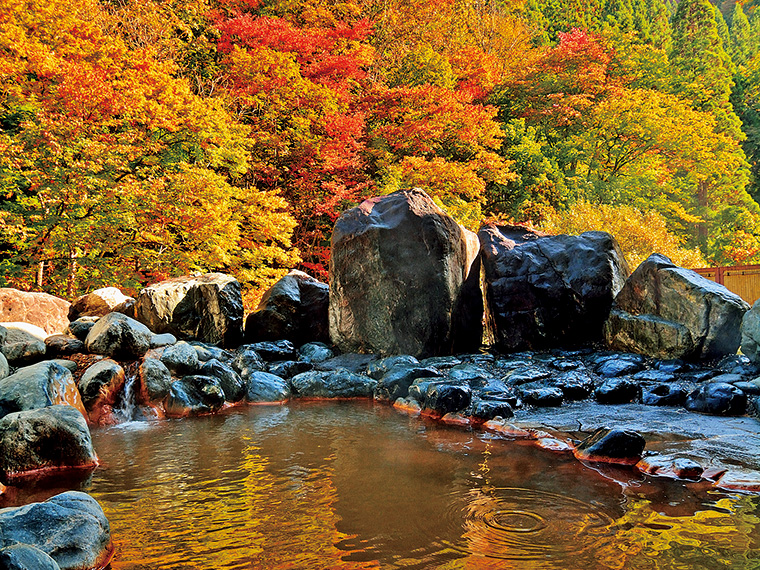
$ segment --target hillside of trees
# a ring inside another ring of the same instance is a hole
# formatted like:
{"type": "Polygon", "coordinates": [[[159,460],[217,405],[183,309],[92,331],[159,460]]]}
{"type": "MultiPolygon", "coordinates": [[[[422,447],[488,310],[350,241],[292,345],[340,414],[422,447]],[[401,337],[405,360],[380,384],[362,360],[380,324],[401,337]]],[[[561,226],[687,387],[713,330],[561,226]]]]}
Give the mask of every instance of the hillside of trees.
{"type": "Polygon", "coordinates": [[[168,276],[202,270],[233,273],[253,293],[294,266],[324,279],[332,224],[340,213],[368,196],[419,186],[464,225],[476,230],[483,220],[525,223],[557,233],[604,229],[618,236],[632,265],[652,251],[662,251],[683,265],[760,263],[760,1],[711,3],[705,0],[289,0],[0,0],[0,285],[42,290],[69,297],[109,284],[132,290],[168,276]]]}

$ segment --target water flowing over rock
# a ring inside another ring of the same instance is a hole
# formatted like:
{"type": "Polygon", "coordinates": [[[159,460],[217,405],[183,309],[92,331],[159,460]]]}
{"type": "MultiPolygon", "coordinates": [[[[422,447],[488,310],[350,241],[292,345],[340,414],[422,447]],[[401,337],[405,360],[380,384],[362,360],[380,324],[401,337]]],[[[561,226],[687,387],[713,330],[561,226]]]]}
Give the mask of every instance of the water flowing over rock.
{"type": "Polygon", "coordinates": [[[97,457],[94,450],[86,420],[78,410],[68,405],[56,405],[50,407],[8,414],[0,420],[0,478],[5,485],[42,472],[54,472],[64,469],[94,469],[97,465],[97,457]]]}
{"type": "Polygon", "coordinates": [[[0,380],[0,417],[15,412],[47,407],[57,404],[69,404],[78,409],[84,417],[86,413],[76,384],[69,369],[63,365],[67,361],[45,361],[40,363],[19,369],[12,375],[0,380]]]}
{"type": "Polygon", "coordinates": [[[730,292],[726,288],[691,271],[674,265],[668,258],[660,254],[653,254],[634,271],[616,298],[609,318],[605,325],[605,336],[610,348],[662,358],[711,359],[736,353],[740,343],[742,318],[749,307],[740,297],[730,292]]]}
{"type": "Polygon", "coordinates": [[[311,342],[329,342],[328,310],[329,302],[329,289],[327,284],[323,283],[301,271],[292,270],[266,291],[255,311],[247,317],[245,327],[246,342],[272,341],[285,339],[299,345],[311,342]]]}
{"type": "Polygon", "coordinates": [[[243,326],[243,307],[241,290],[239,282],[231,276],[219,273],[210,273],[198,276],[188,276],[167,280],[145,288],[139,293],[135,307],[136,318],[157,333],[171,333],[179,339],[196,340],[206,343],[228,347],[238,346],[242,342],[243,326]]]}
{"type": "Polygon", "coordinates": [[[26,322],[43,328],[49,334],[64,333],[69,324],[68,313],[70,305],[68,301],[45,293],[37,292],[25,292],[10,288],[0,288],[0,322],[26,322]]]}
{"type": "Polygon", "coordinates": [[[464,229],[445,213],[421,190],[413,189],[371,199],[341,215],[333,230],[330,269],[330,337],[343,352],[371,352],[383,355],[410,354],[419,357],[451,353],[466,346],[477,347],[481,341],[482,301],[479,284],[478,245],[474,234],[464,229]]]}
{"type": "Polygon", "coordinates": [[[95,290],[79,297],[72,302],[68,312],[68,317],[70,321],[74,321],[81,317],[88,316],[103,316],[113,311],[118,307],[130,301],[134,301],[134,298],[124,295],[117,287],[107,287],[95,290]]]}
{"type": "Polygon", "coordinates": [[[99,354],[121,358],[138,358],[144,355],[150,347],[151,331],[143,324],[120,313],[112,312],[99,319],[90,330],[85,340],[85,345],[88,351],[95,354],[99,354]]]}
{"type": "Polygon", "coordinates": [[[2,531],[0,538],[0,546],[5,547],[18,543],[30,545],[37,548],[53,558],[61,570],[83,570],[106,567],[113,554],[109,523],[97,501],[85,493],[74,491],[69,491],[53,497],[44,502],[31,504],[18,508],[0,511],[0,527],[2,531]]]}
{"type": "Polygon", "coordinates": [[[609,234],[602,232],[587,232],[577,236],[552,236],[515,226],[486,225],[479,231],[486,283],[487,317],[492,323],[495,345],[502,350],[511,351],[569,346],[601,340],[602,328],[615,295],[621,289],[628,274],[628,268],[618,244],[609,234]]]}

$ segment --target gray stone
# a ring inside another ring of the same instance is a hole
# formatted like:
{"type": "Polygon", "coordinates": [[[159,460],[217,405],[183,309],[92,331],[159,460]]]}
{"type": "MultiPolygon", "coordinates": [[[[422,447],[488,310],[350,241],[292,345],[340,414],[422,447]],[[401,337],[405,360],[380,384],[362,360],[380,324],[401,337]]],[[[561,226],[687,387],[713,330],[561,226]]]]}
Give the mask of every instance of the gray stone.
{"type": "Polygon", "coordinates": [[[140,382],[140,399],[142,403],[148,404],[161,402],[168,394],[172,383],[171,371],[159,360],[152,358],[145,358],[140,364],[138,371],[140,382]]]}
{"type": "Polygon", "coordinates": [[[508,402],[495,400],[485,400],[474,397],[468,415],[478,421],[484,422],[489,421],[497,417],[505,418],[510,418],[514,416],[512,408],[508,402]]]}
{"type": "Polygon", "coordinates": [[[340,355],[324,361],[317,363],[315,367],[319,370],[326,371],[332,371],[342,369],[358,374],[364,374],[369,368],[379,357],[371,354],[365,354],[349,353],[340,355]]]}
{"type": "Polygon", "coordinates": [[[613,378],[606,381],[597,388],[594,393],[596,399],[599,403],[606,404],[619,404],[628,403],[638,398],[640,391],[640,386],[635,382],[627,378],[613,378]]]}
{"type": "Polygon", "coordinates": [[[294,396],[302,398],[351,398],[372,397],[377,381],[366,376],[357,374],[344,369],[338,369],[333,371],[313,371],[300,374],[292,378],[290,382],[294,396]]]}
{"type": "Polygon", "coordinates": [[[7,377],[10,373],[10,369],[9,364],[5,356],[0,351],[0,380],[7,377]]]}
{"type": "Polygon", "coordinates": [[[687,396],[687,392],[682,386],[675,384],[670,383],[666,384],[660,384],[655,386],[642,388],[641,403],[646,405],[663,406],[680,406],[684,405],[687,396]]]}
{"type": "Polygon", "coordinates": [[[564,399],[564,395],[562,390],[558,388],[548,387],[533,387],[528,385],[524,385],[518,389],[518,394],[524,403],[528,405],[532,405],[538,407],[552,407],[561,406],[564,399]]]}
{"type": "Polygon", "coordinates": [[[329,323],[331,340],[342,352],[366,352],[384,355],[409,354],[419,358],[447,354],[479,347],[482,335],[482,302],[477,239],[445,213],[421,190],[412,188],[364,201],[361,205],[342,213],[333,230],[330,269],[330,298],[329,323]]]}
{"type": "Polygon", "coordinates": [[[84,342],[89,332],[100,317],[82,317],[72,322],[71,321],[65,332],[65,333],[73,336],[83,342],[84,342]]]}
{"type": "Polygon", "coordinates": [[[225,395],[225,400],[229,402],[239,402],[246,396],[246,384],[233,368],[224,364],[216,359],[211,359],[203,364],[200,369],[200,374],[213,377],[217,379],[225,395]]]}
{"type": "Polygon", "coordinates": [[[289,361],[274,362],[268,365],[267,370],[271,373],[282,378],[291,378],[295,375],[310,371],[314,369],[314,365],[308,362],[300,361],[294,361],[289,361]]]}
{"type": "Polygon", "coordinates": [[[745,413],[747,405],[747,397],[745,393],[737,387],[730,384],[722,383],[709,383],[699,387],[690,393],[687,398],[685,404],[686,409],[707,414],[728,416],[741,415],[745,413]]]}
{"type": "Polygon", "coordinates": [[[419,364],[419,360],[410,355],[397,355],[380,359],[370,363],[367,367],[366,374],[372,378],[378,380],[381,378],[393,368],[402,365],[409,365],[411,366],[419,364]]]}
{"type": "Polygon", "coordinates": [[[409,388],[414,381],[420,378],[440,378],[444,375],[435,368],[421,366],[403,362],[399,362],[383,375],[375,388],[374,397],[377,400],[393,402],[397,399],[407,397],[409,388]]]}
{"type": "Polygon", "coordinates": [[[6,343],[2,348],[2,352],[8,361],[15,366],[23,366],[38,362],[46,357],[47,347],[43,341],[37,340],[25,342],[16,342],[6,343]]]}
{"type": "Polygon", "coordinates": [[[244,346],[257,352],[262,359],[269,362],[276,361],[288,360],[296,357],[297,352],[294,345],[288,340],[280,340],[276,341],[270,341],[258,342],[244,346]]]}
{"type": "Polygon", "coordinates": [[[85,409],[89,412],[91,421],[96,423],[103,406],[114,406],[124,389],[125,381],[125,373],[123,368],[116,362],[110,359],[104,359],[87,368],[77,383],[78,387],[85,409]]]}
{"type": "Polygon", "coordinates": [[[85,352],[84,342],[75,337],[63,334],[55,334],[47,337],[44,342],[46,349],[45,354],[51,357],[65,356],[85,352]]]}
{"type": "Polygon", "coordinates": [[[85,345],[88,351],[95,354],[100,354],[120,358],[132,359],[141,357],[149,350],[152,333],[145,325],[121,313],[112,312],[99,319],[89,332],[85,340],[85,345]]]}
{"type": "Polygon", "coordinates": [[[252,372],[257,371],[263,371],[266,365],[256,351],[246,346],[242,346],[237,352],[232,362],[232,366],[234,369],[241,377],[245,381],[252,372]]]}
{"type": "Polygon", "coordinates": [[[140,290],[135,307],[136,318],[156,333],[171,333],[179,339],[195,340],[224,347],[235,347],[241,344],[243,329],[243,306],[240,284],[234,277],[218,273],[210,273],[205,275],[181,277],[164,281],[140,290]]]}
{"type": "Polygon", "coordinates": [[[470,406],[472,398],[472,390],[467,386],[452,384],[431,384],[428,388],[426,393],[423,408],[441,416],[451,413],[461,412],[470,406]]]}
{"type": "Polygon", "coordinates": [[[248,377],[246,381],[246,401],[254,403],[268,403],[281,402],[290,398],[291,394],[291,390],[288,384],[284,379],[269,373],[261,371],[254,371],[248,377]]]}
{"type": "Polygon", "coordinates": [[[175,380],[171,385],[165,401],[165,408],[167,416],[179,417],[212,413],[221,409],[225,402],[225,395],[218,380],[210,376],[192,375],[175,380]]]}
{"type": "Polygon", "coordinates": [[[46,361],[19,369],[13,374],[0,381],[0,417],[15,412],[47,407],[56,404],[70,404],[86,414],[79,392],[70,370],[63,366],[57,361],[46,361]]]}
{"type": "Polygon", "coordinates": [[[150,348],[158,348],[163,347],[170,346],[177,343],[177,338],[173,335],[169,333],[163,333],[161,334],[152,334],[150,342],[150,348]]]}
{"type": "Polygon", "coordinates": [[[180,341],[175,344],[165,347],[160,355],[160,359],[166,366],[169,370],[179,376],[197,373],[201,365],[195,348],[184,341],[180,341]]]}
{"type": "Polygon", "coordinates": [[[742,318],[749,307],[742,299],[722,286],[689,270],[678,267],[663,255],[653,254],[636,269],[616,298],[610,317],[605,324],[605,335],[608,345],[613,349],[644,354],[660,358],[711,359],[736,353],[740,342],[742,318]]]}
{"type": "Polygon", "coordinates": [[[333,358],[335,354],[326,344],[318,342],[314,342],[310,343],[307,343],[300,347],[298,351],[299,360],[316,364],[333,358]]]}
{"type": "Polygon", "coordinates": [[[53,558],[43,551],[31,545],[19,543],[0,549],[0,568],[3,570],[60,570],[60,568],[53,558]]]}

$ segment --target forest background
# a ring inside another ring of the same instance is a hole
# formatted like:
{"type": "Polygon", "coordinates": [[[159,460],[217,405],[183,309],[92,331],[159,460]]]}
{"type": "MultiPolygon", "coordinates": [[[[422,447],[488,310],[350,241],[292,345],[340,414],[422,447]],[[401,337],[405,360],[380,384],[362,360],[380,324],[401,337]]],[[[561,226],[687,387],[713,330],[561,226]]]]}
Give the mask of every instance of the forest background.
{"type": "Polygon", "coordinates": [[[324,279],[329,261],[329,237],[337,215],[365,197],[420,186],[463,225],[475,230],[484,221],[521,222],[556,233],[603,229],[617,236],[632,267],[655,250],[688,267],[760,262],[760,14],[757,0],[712,5],[706,0],[227,0],[0,0],[0,284],[72,297],[100,286],[116,285],[130,291],[172,275],[210,271],[230,272],[244,284],[249,307],[264,288],[294,266],[324,279]]]}

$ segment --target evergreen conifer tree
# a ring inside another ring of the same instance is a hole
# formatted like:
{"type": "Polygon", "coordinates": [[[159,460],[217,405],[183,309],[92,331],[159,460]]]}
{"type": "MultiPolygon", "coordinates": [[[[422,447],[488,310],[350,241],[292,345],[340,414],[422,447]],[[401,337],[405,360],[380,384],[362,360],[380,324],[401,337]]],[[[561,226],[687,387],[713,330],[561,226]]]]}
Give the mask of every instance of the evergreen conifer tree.
{"type": "Polygon", "coordinates": [[[751,56],[753,49],[752,33],[749,22],[740,3],[736,3],[731,20],[732,23],[730,33],[730,54],[735,65],[738,66],[745,65],[751,56]]]}

